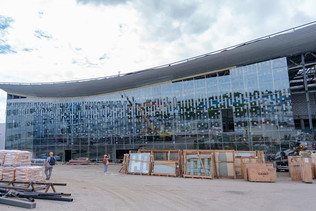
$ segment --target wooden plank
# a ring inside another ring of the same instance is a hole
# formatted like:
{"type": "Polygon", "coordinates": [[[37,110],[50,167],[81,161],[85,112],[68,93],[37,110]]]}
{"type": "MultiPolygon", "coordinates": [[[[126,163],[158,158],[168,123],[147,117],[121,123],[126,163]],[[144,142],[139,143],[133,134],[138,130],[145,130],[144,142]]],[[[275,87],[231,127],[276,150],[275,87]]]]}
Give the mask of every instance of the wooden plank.
{"type": "Polygon", "coordinates": [[[177,177],[177,174],[173,174],[159,173],[151,173],[152,176],[168,176],[177,177]]]}
{"type": "Polygon", "coordinates": [[[265,162],[264,155],[264,151],[257,151],[258,163],[264,163],[265,162]]]}
{"type": "Polygon", "coordinates": [[[198,152],[198,155],[201,165],[203,169],[205,177],[207,174],[204,166],[204,162],[203,164],[202,160],[200,156],[200,152],[198,150],[197,154],[198,152]]]}
{"type": "Polygon", "coordinates": [[[183,177],[188,178],[203,178],[212,179],[213,177],[212,176],[208,176],[194,175],[188,175],[184,174],[183,177]]]}

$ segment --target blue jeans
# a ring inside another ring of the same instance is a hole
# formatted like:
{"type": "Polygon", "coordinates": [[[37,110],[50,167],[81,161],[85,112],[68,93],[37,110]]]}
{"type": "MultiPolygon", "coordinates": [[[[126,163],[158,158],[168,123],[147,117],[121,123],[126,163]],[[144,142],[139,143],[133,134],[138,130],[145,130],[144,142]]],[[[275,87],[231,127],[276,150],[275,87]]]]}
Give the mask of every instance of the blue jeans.
{"type": "Polygon", "coordinates": [[[108,165],[104,165],[104,172],[107,172],[108,168],[108,165]]]}

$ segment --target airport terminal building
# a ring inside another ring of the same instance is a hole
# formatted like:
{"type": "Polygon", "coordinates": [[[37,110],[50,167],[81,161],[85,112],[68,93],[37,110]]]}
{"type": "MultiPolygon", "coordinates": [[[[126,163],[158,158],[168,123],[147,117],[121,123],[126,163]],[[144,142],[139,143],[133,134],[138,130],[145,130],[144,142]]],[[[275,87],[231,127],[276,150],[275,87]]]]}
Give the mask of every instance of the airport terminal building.
{"type": "Polygon", "coordinates": [[[101,160],[104,153],[110,153],[113,160],[120,159],[123,154],[129,150],[142,148],[153,149],[224,149],[247,150],[264,150],[267,155],[272,154],[283,148],[287,148],[290,143],[298,140],[314,142],[313,128],[316,124],[316,23],[303,26],[278,33],[218,51],[174,63],[123,75],[86,80],[50,83],[34,83],[30,84],[0,83],[0,88],[7,92],[6,130],[5,149],[30,150],[37,157],[52,151],[65,160],[87,157],[93,160],[101,160]]]}

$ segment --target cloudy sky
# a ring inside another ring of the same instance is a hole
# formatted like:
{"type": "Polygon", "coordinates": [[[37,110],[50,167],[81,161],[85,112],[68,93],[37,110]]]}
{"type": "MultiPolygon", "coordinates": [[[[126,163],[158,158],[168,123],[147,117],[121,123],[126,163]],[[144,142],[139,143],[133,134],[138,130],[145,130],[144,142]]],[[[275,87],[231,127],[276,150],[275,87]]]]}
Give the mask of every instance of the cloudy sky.
{"type": "MultiPolygon", "coordinates": [[[[151,67],[169,63],[206,53],[307,23],[316,20],[316,5],[314,0],[243,0],[239,1],[223,0],[96,0],[0,0],[0,82],[48,82],[74,80],[101,77],[140,70],[151,67]]],[[[6,97],[5,92],[0,91],[0,122],[5,122],[5,111],[6,97]]]]}

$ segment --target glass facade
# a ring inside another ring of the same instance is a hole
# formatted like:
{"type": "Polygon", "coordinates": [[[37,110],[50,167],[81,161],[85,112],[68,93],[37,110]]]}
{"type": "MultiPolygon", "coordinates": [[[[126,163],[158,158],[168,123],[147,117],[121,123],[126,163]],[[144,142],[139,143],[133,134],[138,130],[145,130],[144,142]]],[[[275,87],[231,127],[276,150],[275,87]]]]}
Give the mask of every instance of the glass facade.
{"type": "Polygon", "coordinates": [[[207,74],[135,89],[95,96],[76,98],[7,98],[7,116],[6,149],[20,149],[32,151],[36,157],[51,151],[65,159],[65,151],[71,152],[71,158],[88,157],[93,160],[102,160],[104,153],[110,153],[114,159],[120,158],[126,150],[142,148],[165,149],[225,149],[248,150],[265,150],[267,154],[279,151],[280,145],[294,138],[294,124],[289,87],[289,79],[286,58],[281,58],[210,74],[207,74]]]}

